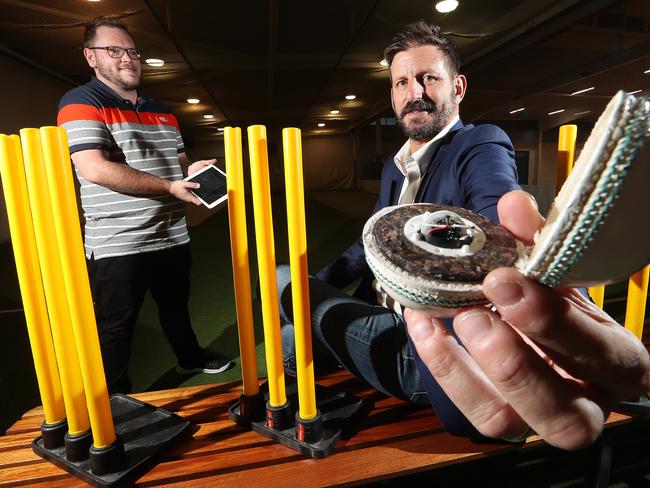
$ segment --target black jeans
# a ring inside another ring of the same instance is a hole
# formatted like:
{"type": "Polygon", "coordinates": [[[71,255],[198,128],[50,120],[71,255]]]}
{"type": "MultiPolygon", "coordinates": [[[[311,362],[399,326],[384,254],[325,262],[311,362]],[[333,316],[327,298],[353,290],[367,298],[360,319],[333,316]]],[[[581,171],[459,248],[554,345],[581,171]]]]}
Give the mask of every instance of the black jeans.
{"type": "Polygon", "coordinates": [[[160,322],[165,335],[180,363],[192,364],[202,352],[192,328],[188,307],[190,284],[191,254],[189,245],[183,245],[164,250],[95,260],[91,258],[88,263],[102,356],[109,393],[129,393],[131,388],[128,371],[134,328],[146,291],[149,290],[157,305],[160,322]]]}

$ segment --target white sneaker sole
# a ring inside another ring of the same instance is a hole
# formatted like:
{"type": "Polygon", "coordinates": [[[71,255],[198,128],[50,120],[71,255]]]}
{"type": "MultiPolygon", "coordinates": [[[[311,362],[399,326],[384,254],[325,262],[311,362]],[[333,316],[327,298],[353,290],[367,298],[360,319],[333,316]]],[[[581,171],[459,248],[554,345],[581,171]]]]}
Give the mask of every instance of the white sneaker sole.
{"type": "Polygon", "coordinates": [[[223,372],[229,368],[233,364],[229,361],[229,362],[219,368],[202,368],[186,369],[179,366],[176,367],[176,373],[180,374],[200,373],[215,374],[223,372]]]}

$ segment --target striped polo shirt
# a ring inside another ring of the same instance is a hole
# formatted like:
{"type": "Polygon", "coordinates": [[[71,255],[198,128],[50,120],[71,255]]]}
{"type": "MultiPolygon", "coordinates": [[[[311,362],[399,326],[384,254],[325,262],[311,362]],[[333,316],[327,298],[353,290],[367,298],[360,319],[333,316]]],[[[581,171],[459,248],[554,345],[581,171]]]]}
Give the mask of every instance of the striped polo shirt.
{"type": "MultiPolygon", "coordinates": [[[[67,130],[70,153],[91,149],[101,149],[108,153],[111,160],[171,181],[182,179],[183,175],[177,156],[184,148],[176,117],[165,106],[149,98],[138,96],[136,105],[122,97],[93,76],[91,81],[67,92],[59,103],[58,124],[67,130]]],[[[121,193],[85,180],[75,168],[80,185],[81,201],[85,219],[85,255],[97,259],[161,250],[190,242],[185,220],[185,204],[171,195],[137,195],[121,193]]]]}

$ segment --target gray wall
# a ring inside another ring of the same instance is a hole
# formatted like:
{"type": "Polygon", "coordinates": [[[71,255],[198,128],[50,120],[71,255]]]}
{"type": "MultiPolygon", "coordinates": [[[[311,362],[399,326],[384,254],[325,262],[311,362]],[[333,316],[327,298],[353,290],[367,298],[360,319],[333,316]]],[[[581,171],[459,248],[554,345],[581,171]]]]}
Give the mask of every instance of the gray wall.
{"type": "MultiPolygon", "coordinates": [[[[71,86],[54,78],[50,75],[14,60],[0,53],[0,93],[4,93],[2,105],[0,112],[0,134],[17,134],[21,128],[36,127],[56,124],[56,118],[58,102],[61,97],[71,86]]],[[[0,243],[10,240],[4,195],[0,186],[0,243]]]]}

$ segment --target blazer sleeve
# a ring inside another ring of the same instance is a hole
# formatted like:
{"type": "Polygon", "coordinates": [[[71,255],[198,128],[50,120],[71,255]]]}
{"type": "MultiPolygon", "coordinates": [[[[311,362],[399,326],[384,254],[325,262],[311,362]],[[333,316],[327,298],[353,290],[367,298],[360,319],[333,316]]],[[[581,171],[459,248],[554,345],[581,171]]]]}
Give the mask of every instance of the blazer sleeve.
{"type": "Polygon", "coordinates": [[[458,167],[457,182],[465,203],[464,207],[481,214],[498,223],[497,203],[501,196],[512,190],[521,189],[519,185],[514,157],[514,148],[509,138],[503,130],[496,126],[487,124],[474,127],[471,133],[470,144],[467,145],[458,167]]]}
{"type": "MultiPolygon", "coordinates": [[[[365,257],[365,252],[361,237],[332,262],[320,270],[316,275],[317,278],[337,288],[343,288],[370,272],[365,257]]],[[[372,215],[390,204],[399,176],[391,155],[385,162],[382,172],[380,192],[376,203],[372,212],[372,215]]]]}

